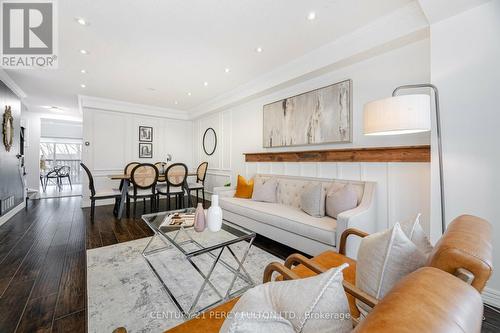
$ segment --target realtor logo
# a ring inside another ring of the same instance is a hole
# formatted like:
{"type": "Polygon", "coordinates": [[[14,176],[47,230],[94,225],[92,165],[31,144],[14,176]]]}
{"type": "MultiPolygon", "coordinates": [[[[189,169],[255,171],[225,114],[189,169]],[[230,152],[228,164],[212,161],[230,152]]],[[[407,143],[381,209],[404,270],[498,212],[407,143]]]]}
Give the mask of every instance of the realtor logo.
{"type": "Polygon", "coordinates": [[[8,68],[57,68],[57,57],[56,53],[57,49],[55,6],[54,2],[50,0],[33,0],[29,2],[17,0],[1,0],[1,19],[2,17],[1,32],[2,39],[1,46],[1,67],[8,68]]]}

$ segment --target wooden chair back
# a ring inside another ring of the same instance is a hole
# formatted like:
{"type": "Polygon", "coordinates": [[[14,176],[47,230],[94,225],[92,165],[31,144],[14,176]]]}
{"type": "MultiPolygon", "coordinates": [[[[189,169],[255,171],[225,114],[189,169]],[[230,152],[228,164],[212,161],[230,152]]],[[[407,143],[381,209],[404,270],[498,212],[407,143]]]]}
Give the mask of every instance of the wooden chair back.
{"type": "Polygon", "coordinates": [[[156,167],[152,164],[147,163],[143,163],[135,166],[132,170],[130,179],[134,186],[134,188],[147,189],[155,187],[158,180],[159,173],[156,167]]]}
{"type": "Polygon", "coordinates": [[[208,162],[203,162],[198,166],[197,171],[197,180],[202,183],[204,183],[205,180],[208,167],[208,162]]]}
{"type": "Polygon", "coordinates": [[[80,163],[80,165],[84,170],[86,173],[88,177],[89,183],[89,189],[91,193],[91,197],[94,197],[96,193],[94,183],[93,177],[90,171],[87,166],[83,163],[80,163]]]}
{"type": "Polygon", "coordinates": [[[131,175],[133,168],[141,164],[138,162],[130,162],[132,163],[128,163],[125,167],[124,170],[124,174],[129,175],[131,175]]]}
{"type": "Polygon", "coordinates": [[[187,167],[185,164],[181,163],[175,163],[167,167],[165,174],[165,178],[168,186],[171,187],[175,187],[182,186],[185,184],[188,172],[187,167]]]}
{"type": "Polygon", "coordinates": [[[158,162],[154,163],[154,164],[157,169],[158,169],[160,174],[163,174],[166,170],[167,167],[167,163],[165,162],[158,162]]]}

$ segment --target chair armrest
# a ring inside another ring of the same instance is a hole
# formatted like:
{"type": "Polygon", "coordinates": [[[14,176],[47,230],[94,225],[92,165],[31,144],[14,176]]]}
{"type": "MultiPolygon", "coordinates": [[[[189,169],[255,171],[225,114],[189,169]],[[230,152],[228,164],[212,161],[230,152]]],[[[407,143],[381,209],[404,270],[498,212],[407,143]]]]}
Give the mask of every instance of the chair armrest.
{"type": "Polygon", "coordinates": [[[344,280],[343,283],[344,290],[355,298],[359,300],[365,304],[373,308],[374,307],[378,304],[378,300],[372,296],[358,288],[349,282],[344,280]]]}
{"type": "Polygon", "coordinates": [[[284,280],[293,280],[300,279],[300,277],[295,273],[286,267],[282,264],[277,262],[272,262],[265,267],[263,278],[263,283],[270,282],[272,279],[272,275],[275,271],[276,272],[282,275],[284,280]]]}
{"type": "Polygon", "coordinates": [[[327,269],[326,269],[320,265],[300,254],[291,254],[286,260],[284,264],[285,268],[291,269],[298,264],[302,264],[303,265],[314,272],[318,274],[320,274],[327,271],[327,269]]]}
{"type": "Polygon", "coordinates": [[[365,232],[358,229],[353,228],[349,228],[344,231],[341,236],[340,240],[339,249],[339,253],[343,255],[346,255],[346,250],[347,240],[350,235],[355,235],[360,237],[363,238],[369,235],[369,234],[365,232]]]}

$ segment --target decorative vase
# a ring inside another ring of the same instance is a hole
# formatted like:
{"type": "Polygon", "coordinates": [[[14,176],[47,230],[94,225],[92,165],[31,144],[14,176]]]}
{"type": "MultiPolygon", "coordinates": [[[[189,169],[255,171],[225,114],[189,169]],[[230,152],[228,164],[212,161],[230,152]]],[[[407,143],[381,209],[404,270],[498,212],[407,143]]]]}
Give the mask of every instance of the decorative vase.
{"type": "Polygon", "coordinates": [[[194,222],[194,230],[198,232],[202,232],[205,230],[206,226],[205,212],[202,203],[198,203],[195,213],[194,222]]]}
{"type": "Polygon", "coordinates": [[[207,226],[210,231],[215,232],[219,231],[221,229],[222,223],[222,211],[218,204],[218,199],[219,199],[218,195],[212,195],[211,200],[211,205],[209,209],[208,208],[207,219],[207,226]]]}

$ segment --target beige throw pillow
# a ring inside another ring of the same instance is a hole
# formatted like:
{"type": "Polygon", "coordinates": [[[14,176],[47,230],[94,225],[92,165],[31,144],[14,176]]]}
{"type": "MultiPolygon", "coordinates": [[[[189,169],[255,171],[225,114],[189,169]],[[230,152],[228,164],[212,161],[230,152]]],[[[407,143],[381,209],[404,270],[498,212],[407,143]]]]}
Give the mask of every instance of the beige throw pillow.
{"type": "Polygon", "coordinates": [[[342,270],[349,265],[345,264],[336,268],[333,268],[322,274],[304,279],[267,283],[253,288],[246,292],[236,304],[225,321],[220,331],[222,333],[263,332],[293,332],[312,333],[327,332],[344,333],[351,332],[352,326],[348,302],[342,284],[343,279],[342,270]]]}
{"type": "MultiPolygon", "coordinates": [[[[356,286],[376,298],[379,299],[383,298],[387,293],[401,278],[423,266],[426,261],[426,257],[417,247],[405,234],[397,222],[393,228],[378,233],[372,234],[362,239],[359,249],[358,254],[356,270],[356,286]]],[[[366,316],[372,308],[357,300],[356,302],[361,313],[366,316]]]]}
{"type": "Polygon", "coordinates": [[[300,199],[300,206],[303,211],[310,215],[314,217],[325,217],[325,192],[321,183],[312,183],[305,187],[301,195],[300,199]]]}
{"type": "Polygon", "coordinates": [[[357,194],[355,190],[352,185],[348,184],[339,189],[337,187],[333,187],[329,192],[326,197],[326,215],[327,215],[336,219],[340,213],[353,209],[357,207],[357,194]]]}
{"type": "Polygon", "coordinates": [[[252,196],[252,200],[273,203],[277,203],[277,190],[278,180],[274,177],[266,180],[259,178],[255,180],[253,190],[252,196]]]}
{"type": "Polygon", "coordinates": [[[419,249],[427,256],[429,256],[433,249],[433,247],[430,242],[420,223],[421,214],[419,212],[415,218],[400,222],[401,228],[405,234],[417,247],[419,249]]]}

